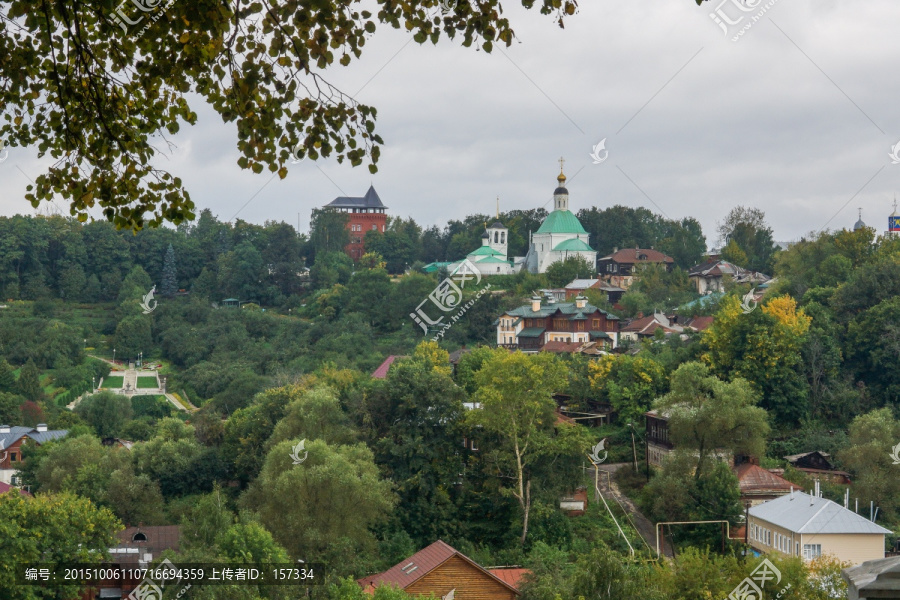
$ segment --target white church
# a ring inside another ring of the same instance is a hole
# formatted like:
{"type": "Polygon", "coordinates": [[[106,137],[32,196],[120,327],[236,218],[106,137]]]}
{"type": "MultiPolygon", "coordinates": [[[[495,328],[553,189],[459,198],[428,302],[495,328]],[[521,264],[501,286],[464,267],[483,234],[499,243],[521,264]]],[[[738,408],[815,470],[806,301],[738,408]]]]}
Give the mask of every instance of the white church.
{"type": "MultiPolygon", "coordinates": [[[[508,258],[508,230],[498,219],[488,227],[482,235],[480,247],[467,255],[466,259],[483,275],[513,274],[525,269],[532,273],[544,273],[552,263],[574,256],[581,256],[595,269],[597,252],[589,246],[589,235],[575,215],[569,209],[568,191],[565,186],[566,178],[562,169],[563,159],[560,159],[561,168],[553,198],[554,205],[553,210],[542,223],[538,230],[530,235],[529,248],[525,257],[508,258]]],[[[450,264],[448,268],[452,273],[461,265],[462,261],[450,264]]]]}

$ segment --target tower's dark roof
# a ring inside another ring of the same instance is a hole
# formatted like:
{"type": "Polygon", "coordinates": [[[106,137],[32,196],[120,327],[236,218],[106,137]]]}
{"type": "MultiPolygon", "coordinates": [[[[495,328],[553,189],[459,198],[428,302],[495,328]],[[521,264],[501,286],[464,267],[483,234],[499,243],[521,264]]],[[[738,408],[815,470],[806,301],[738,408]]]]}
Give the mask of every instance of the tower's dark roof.
{"type": "Polygon", "coordinates": [[[364,197],[338,197],[328,204],[327,207],[340,208],[388,208],[382,202],[373,186],[371,185],[364,197]]]}
{"type": "Polygon", "coordinates": [[[554,195],[561,194],[568,194],[568,192],[567,188],[560,186],[561,187],[557,187],[554,191],[554,195]]]}
{"type": "Polygon", "coordinates": [[[486,230],[482,235],[481,237],[482,239],[486,239],[490,237],[490,236],[486,230]]]}
{"type": "Polygon", "coordinates": [[[498,220],[497,220],[489,226],[491,227],[489,228],[502,229],[506,229],[506,227],[498,220]]]}

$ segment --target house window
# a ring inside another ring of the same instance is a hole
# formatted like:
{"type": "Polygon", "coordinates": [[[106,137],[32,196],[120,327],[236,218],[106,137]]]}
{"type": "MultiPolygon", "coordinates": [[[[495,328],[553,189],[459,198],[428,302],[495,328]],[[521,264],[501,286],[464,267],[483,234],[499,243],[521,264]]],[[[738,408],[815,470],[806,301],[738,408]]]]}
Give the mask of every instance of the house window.
{"type": "Polygon", "coordinates": [[[595,330],[599,330],[600,326],[600,319],[593,319],[592,322],[592,328],[595,330]]]}
{"type": "Polygon", "coordinates": [[[556,329],[565,329],[566,327],[566,323],[565,319],[553,319],[553,327],[556,329]]]}
{"type": "Polygon", "coordinates": [[[821,556],[821,544],[803,544],[803,555],[805,559],[810,560],[821,556]]]}
{"type": "Polygon", "coordinates": [[[797,541],[795,546],[796,550],[796,555],[800,556],[800,543],[798,542],[797,541]]]}
{"type": "Polygon", "coordinates": [[[529,328],[533,326],[533,320],[531,319],[527,319],[526,322],[526,327],[530,327],[529,328]]]}
{"type": "Polygon", "coordinates": [[[17,462],[18,460],[18,456],[16,452],[10,452],[10,462],[17,462]]]}
{"type": "Polygon", "coordinates": [[[585,322],[583,321],[579,321],[578,324],[578,330],[580,331],[584,331],[585,329],[585,322]]]}
{"type": "Polygon", "coordinates": [[[133,535],[132,541],[147,541],[147,538],[145,534],[141,532],[138,532],[133,535]]]}

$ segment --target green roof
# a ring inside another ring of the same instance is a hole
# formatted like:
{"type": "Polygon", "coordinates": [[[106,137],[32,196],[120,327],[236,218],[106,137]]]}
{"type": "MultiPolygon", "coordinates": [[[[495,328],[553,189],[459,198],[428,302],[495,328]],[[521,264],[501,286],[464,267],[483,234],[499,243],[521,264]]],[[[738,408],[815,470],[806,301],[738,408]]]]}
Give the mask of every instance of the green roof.
{"type": "Polygon", "coordinates": [[[468,256],[479,256],[484,255],[488,256],[495,255],[501,255],[502,253],[494,249],[489,246],[483,245],[476,250],[468,254],[468,256]]]}
{"type": "Polygon", "coordinates": [[[573,213],[567,210],[553,210],[548,216],[537,231],[536,234],[551,233],[579,233],[583,234],[587,232],[573,213]]]}
{"type": "Polygon", "coordinates": [[[454,263],[450,262],[434,262],[426,265],[422,268],[424,272],[429,273],[435,272],[439,270],[444,267],[448,267],[450,265],[454,263]]]}
{"type": "Polygon", "coordinates": [[[593,249],[586,243],[583,240],[577,239],[572,239],[566,240],[556,245],[553,249],[555,251],[584,251],[593,252],[593,249]]]}
{"type": "Polygon", "coordinates": [[[619,320],[618,317],[587,302],[584,308],[579,309],[574,302],[570,303],[558,303],[548,304],[544,301],[539,310],[535,312],[531,310],[531,304],[524,305],[506,312],[506,315],[524,318],[543,318],[552,315],[558,315],[571,320],[576,314],[591,315],[598,311],[605,316],[607,320],[619,320]]]}
{"type": "Polygon", "coordinates": [[[605,332],[599,331],[591,331],[590,333],[589,331],[589,336],[593,339],[611,339],[609,335],[605,332]]]}
{"type": "Polygon", "coordinates": [[[509,264],[509,261],[501,259],[496,256],[491,255],[477,261],[475,261],[479,264],[486,263],[500,263],[509,264]]]}
{"type": "Polygon", "coordinates": [[[543,328],[525,328],[518,333],[518,337],[535,338],[540,337],[544,333],[545,329],[543,328]]]}

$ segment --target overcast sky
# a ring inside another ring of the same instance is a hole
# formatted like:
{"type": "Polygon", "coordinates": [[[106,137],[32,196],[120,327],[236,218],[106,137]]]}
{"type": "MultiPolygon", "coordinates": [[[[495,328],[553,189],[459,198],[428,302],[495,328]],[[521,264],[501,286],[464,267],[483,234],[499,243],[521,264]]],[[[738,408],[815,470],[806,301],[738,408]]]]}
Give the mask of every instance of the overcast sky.
{"type": "MultiPolygon", "coordinates": [[[[615,205],[642,206],[671,218],[696,217],[713,246],[716,225],[736,204],[763,208],[778,241],[789,241],[821,228],[851,227],[861,206],[864,221],[883,233],[900,180],[900,164],[894,165],[888,154],[900,138],[900,4],[895,0],[856,2],[825,0],[743,0],[756,7],[747,13],[737,7],[742,0],[713,0],[698,8],[693,0],[582,1],[580,9],[560,30],[550,18],[508,3],[504,5],[519,38],[512,47],[487,54],[448,40],[419,47],[407,33],[381,26],[366,46],[361,60],[325,72],[333,84],[378,108],[378,130],[385,141],[377,175],[329,159],[292,165],[285,181],[239,169],[233,128],[195,100],[199,122],[173,138],[179,148],[157,164],[183,179],[199,209],[209,208],[223,220],[283,220],[307,230],[311,211],[339,195],[362,196],[372,182],[392,215],[411,217],[424,226],[494,210],[497,196],[502,210],[548,207],[562,155],[565,159],[571,210],[615,205]],[[591,147],[606,138],[607,159],[593,165],[591,147]],[[720,17],[741,21],[724,32],[710,16],[720,6],[720,17]],[[753,23],[736,42],[731,39],[746,24],[753,23]]],[[[50,161],[30,149],[13,148],[0,167],[0,214],[35,214],[24,198],[26,184],[50,161]]]]}

